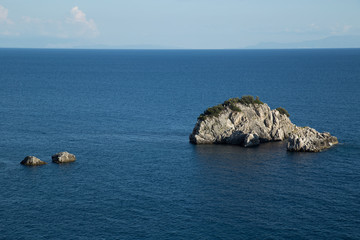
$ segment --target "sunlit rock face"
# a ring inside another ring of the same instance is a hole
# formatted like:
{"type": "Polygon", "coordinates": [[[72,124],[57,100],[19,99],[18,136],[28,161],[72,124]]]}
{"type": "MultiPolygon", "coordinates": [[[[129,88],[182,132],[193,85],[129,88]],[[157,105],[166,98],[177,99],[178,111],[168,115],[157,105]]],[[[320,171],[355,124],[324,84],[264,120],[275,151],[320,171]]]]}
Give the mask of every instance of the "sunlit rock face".
{"type": "Polygon", "coordinates": [[[339,143],[336,137],[332,136],[327,132],[321,133],[312,128],[308,127],[297,127],[290,135],[287,145],[287,151],[314,152],[319,152],[323,150],[331,147],[339,143]]]}
{"type": "Polygon", "coordinates": [[[200,115],[189,138],[190,142],[194,144],[228,144],[239,145],[245,147],[253,147],[266,142],[279,141],[288,140],[287,151],[317,152],[330,147],[338,143],[337,138],[327,133],[319,133],[314,129],[307,127],[298,127],[291,122],[288,112],[284,108],[271,109],[266,103],[262,103],[258,98],[254,99],[251,95],[240,98],[230,99],[219,105],[207,109],[204,113],[200,115]]]}
{"type": "Polygon", "coordinates": [[[67,163],[76,161],[76,159],[75,155],[67,152],[61,152],[54,154],[52,157],[52,162],[57,163],[67,163]]]}
{"type": "Polygon", "coordinates": [[[190,136],[190,142],[194,144],[234,144],[249,147],[256,146],[263,142],[280,141],[287,139],[295,127],[291,122],[288,116],[279,112],[278,110],[271,110],[267,104],[263,103],[252,103],[248,104],[235,103],[231,106],[224,105],[220,113],[215,116],[200,116],[190,136]]]}
{"type": "Polygon", "coordinates": [[[38,158],[34,156],[28,156],[24,158],[20,163],[20,164],[28,166],[37,166],[46,164],[46,162],[42,161],[38,158]]]}

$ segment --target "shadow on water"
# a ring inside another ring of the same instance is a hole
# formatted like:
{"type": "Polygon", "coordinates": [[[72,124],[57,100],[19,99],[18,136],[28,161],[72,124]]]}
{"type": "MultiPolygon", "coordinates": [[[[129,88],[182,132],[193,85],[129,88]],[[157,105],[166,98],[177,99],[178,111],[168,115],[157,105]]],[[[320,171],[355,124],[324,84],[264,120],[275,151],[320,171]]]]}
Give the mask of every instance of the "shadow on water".
{"type": "Polygon", "coordinates": [[[236,175],[244,180],[244,176],[253,177],[269,178],[273,177],[278,178],[281,176],[287,175],[291,172],[303,171],[304,168],[309,169],[315,167],[314,164],[321,164],[316,161],[319,157],[319,154],[309,153],[294,153],[286,151],[286,142],[274,142],[270,143],[266,143],[254,148],[246,148],[238,146],[224,145],[194,145],[194,151],[197,157],[199,166],[203,173],[214,175],[218,177],[229,174],[236,175]]]}
{"type": "Polygon", "coordinates": [[[283,142],[277,142],[273,143],[266,143],[254,148],[245,148],[240,146],[222,145],[197,145],[193,147],[198,160],[199,167],[203,175],[209,177],[210,182],[212,178],[233,178],[237,181],[241,180],[243,181],[247,181],[251,178],[259,176],[269,176],[278,171],[277,169],[281,168],[281,164],[286,156],[285,146],[283,142]]]}
{"type": "Polygon", "coordinates": [[[284,150],[285,146],[284,142],[275,142],[262,144],[260,146],[251,148],[247,148],[236,145],[218,145],[214,144],[210,145],[194,145],[197,152],[199,156],[204,157],[210,157],[225,156],[230,158],[235,157],[234,160],[245,160],[249,157],[257,156],[257,158],[261,157],[265,158],[271,154],[285,151],[284,150]]]}
{"type": "Polygon", "coordinates": [[[327,153],[325,155],[329,154],[333,151],[338,151],[344,146],[340,145],[336,146],[330,149],[325,150],[320,153],[298,152],[290,152],[286,150],[286,141],[282,142],[273,142],[261,144],[260,146],[251,148],[245,148],[240,146],[234,145],[194,145],[194,150],[196,154],[201,160],[210,162],[214,160],[219,161],[225,161],[231,163],[244,165],[251,164],[255,161],[256,162],[263,162],[277,159],[282,158],[286,158],[292,162],[300,164],[311,161],[319,157],[319,154],[327,153]]]}
{"type": "Polygon", "coordinates": [[[257,147],[251,148],[245,148],[240,146],[234,145],[195,145],[194,150],[200,161],[208,164],[225,165],[237,167],[248,167],[266,163],[266,161],[282,158],[286,154],[285,143],[281,142],[275,142],[273,143],[269,143],[263,144],[257,147]]]}

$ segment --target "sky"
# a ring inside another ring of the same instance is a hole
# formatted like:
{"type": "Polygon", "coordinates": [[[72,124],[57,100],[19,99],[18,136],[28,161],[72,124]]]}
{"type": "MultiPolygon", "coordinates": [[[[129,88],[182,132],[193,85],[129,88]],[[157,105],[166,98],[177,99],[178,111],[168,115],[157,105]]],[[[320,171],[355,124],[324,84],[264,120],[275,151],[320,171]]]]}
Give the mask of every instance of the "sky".
{"type": "Polygon", "coordinates": [[[320,47],[323,40],[336,39],[328,46],[333,47],[347,46],[346,42],[360,48],[360,0],[224,0],[104,0],[100,1],[90,0],[0,0],[0,47],[41,48],[126,48],[215,49],[230,49],[258,47],[285,46],[294,46],[298,43],[306,43],[311,45],[315,41],[320,47]]]}

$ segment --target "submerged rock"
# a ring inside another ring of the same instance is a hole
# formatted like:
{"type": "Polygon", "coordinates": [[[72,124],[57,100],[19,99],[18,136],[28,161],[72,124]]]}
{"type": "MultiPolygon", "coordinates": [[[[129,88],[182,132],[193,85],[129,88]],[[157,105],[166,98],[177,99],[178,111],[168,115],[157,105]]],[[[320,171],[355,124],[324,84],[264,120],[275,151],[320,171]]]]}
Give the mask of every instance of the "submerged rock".
{"type": "Polygon", "coordinates": [[[20,164],[28,166],[37,166],[46,164],[46,162],[42,161],[38,158],[37,158],[34,156],[26,156],[20,163],[20,164]]]}
{"type": "Polygon", "coordinates": [[[311,128],[299,128],[290,121],[288,112],[283,108],[279,108],[271,110],[267,104],[262,102],[257,98],[255,99],[251,96],[244,96],[241,98],[233,98],[226,101],[222,104],[209,108],[205,112],[199,116],[194,128],[189,138],[190,142],[194,144],[229,144],[240,145],[246,147],[253,147],[265,142],[280,141],[288,139],[287,149],[290,151],[300,151],[317,152],[330,147],[338,143],[337,138],[332,136],[328,133],[320,133],[311,128]]]}
{"type": "Polygon", "coordinates": [[[194,144],[234,144],[246,147],[256,146],[263,142],[280,141],[288,138],[295,127],[291,122],[289,118],[286,114],[281,114],[277,109],[271,110],[267,104],[263,103],[257,98],[256,100],[251,96],[246,96],[240,99],[238,98],[230,99],[222,104],[208,109],[199,117],[197,122],[190,137],[190,142],[194,144]]]}
{"type": "Polygon", "coordinates": [[[52,162],[57,163],[65,163],[72,162],[76,161],[76,159],[75,155],[67,152],[61,152],[54,154],[52,157],[52,162]]]}
{"type": "Polygon", "coordinates": [[[321,133],[312,128],[308,127],[297,127],[291,134],[288,140],[287,149],[289,151],[313,152],[319,152],[323,150],[331,147],[339,143],[336,137],[332,136],[327,132],[321,133]]]}

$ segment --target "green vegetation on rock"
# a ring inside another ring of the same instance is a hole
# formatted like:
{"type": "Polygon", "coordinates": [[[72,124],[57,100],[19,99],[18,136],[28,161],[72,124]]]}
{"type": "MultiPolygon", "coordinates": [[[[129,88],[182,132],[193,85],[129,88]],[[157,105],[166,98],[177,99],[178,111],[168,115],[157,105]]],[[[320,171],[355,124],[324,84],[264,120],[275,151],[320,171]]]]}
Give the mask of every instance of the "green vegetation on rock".
{"type": "Polygon", "coordinates": [[[260,101],[258,96],[257,95],[255,99],[253,96],[249,95],[245,95],[240,98],[232,98],[224,102],[225,105],[233,105],[237,103],[244,104],[242,105],[259,104],[265,104],[261,101],[260,101]]]}
{"type": "Polygon", "coordinates": [[[222,104],[225,106],[227,106],[233,111],[241,112],[241,109],[240,108],[236,106],[237,105],[235,104],[240,102],[240,99],[238,98],[231,98],[227,100],[222,104]]]}
{"type": "Polygon", "coordinates": [[[240,97],[242,98],[235,97],[237,98],[231,98],[227,100],[222,104],[217,105],[209,108],[204,111],[198,118],[200,120],[204,120],[208,117],[218,117],[222,111],[226,109],[227,107],[231,109],[232,111],[241,112],[240,108],[235,105],[239,103],[244,105],[257,104],[264,104],[259,99],[257,96],[255,100],[253,96],[247,95],[245,96],[240,97]]]}
{"type": "Polygon", "coordinates": [[[261,101],[260,101],[258,96],[256,96],[256,99],[254,101],[255,104],[265,104],[261,101]]]}
{"type": "Polygon", "coordinates": [[[241,109],[235,105],[231,104],[230,103],[229,107],[232,111],[241,112],[241,109]]]}
{"type": "Polygon", "coordinates": [[[281,113],[279,114],[287,115],[285,116],[290,117],[290,115],[287,110],[281,107],[275,109],[277,110],[281,113]]]}
{"type": "Polygon", "coordinates": [[[220,112],[221,114],[221,111],[225,110],[225,107],[221,104],[208,108],[205,112],[205,115],[217,116],[215,117],[219,116],[220,112]]]}
{"type": "Polygon", "coordinates": [[[255,100],[254,97],[250,95],[244,95],[246,96],[242,96],[241,100],[240,98],[240,103],[245,105],[256,104],[263,104],[263,102],[259,100],[259,99],[258,95],[255,100]]]}
{"type": "Polygon", "coordinates": [[[208,116],[210,117],[214,117],[212,116],[218,117],[223,110],[225,110],[225,106],[224,108],[223,104],[220,104],[209,108],[205,110],[203,114],[199,114],[201,115],[197,118],[204,121],[208,116]]]}

